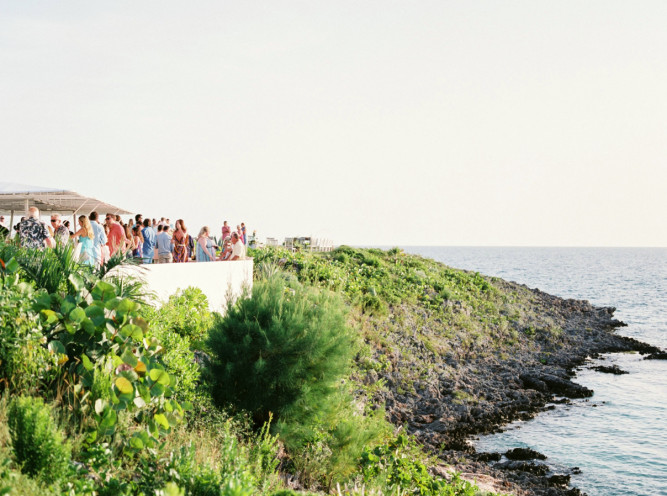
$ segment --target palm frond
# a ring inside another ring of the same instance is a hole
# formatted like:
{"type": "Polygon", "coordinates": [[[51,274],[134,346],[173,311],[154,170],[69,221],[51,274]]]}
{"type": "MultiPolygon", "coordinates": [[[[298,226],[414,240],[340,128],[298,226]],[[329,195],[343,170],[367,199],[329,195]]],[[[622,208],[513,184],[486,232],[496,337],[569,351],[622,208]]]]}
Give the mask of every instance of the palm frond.
{"type": "Polygon", "coordinates": [[[122,250],[117,250],[116,253],[107,260],[99,267],[96,270],[98,277],[103,278],[110,272],[115,268],[120,266],[127,265],[138,265],[141,259],[134,258],[126,255],[120,251],[122,250]]]}
{"type": "Polygon", "coordinates": [[[20,248],[15,254],[16,259],[28,279],[34,282],[37,288],[42,288],[51,293],[68,289],[69,275],[80,273],[89,269],[82,267],[74,254],[74,246],[68,242],[64,244],[57,244],[53,249],[32,249],[20,248]]]}

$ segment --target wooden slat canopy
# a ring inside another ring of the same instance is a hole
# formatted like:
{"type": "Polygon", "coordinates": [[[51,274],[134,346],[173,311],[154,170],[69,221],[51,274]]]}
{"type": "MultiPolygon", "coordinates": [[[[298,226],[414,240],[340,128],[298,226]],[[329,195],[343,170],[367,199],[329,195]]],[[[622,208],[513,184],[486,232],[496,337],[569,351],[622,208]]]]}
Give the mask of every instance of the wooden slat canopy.
{"type": "Polygon", "coordinates": [[[27,213],[27,207],[35,206],[48,215],[53,212],[65,214],[88,214],[95,210],[103,215],[107,213],[122,214],[131,214],[132,212],[93,198],[82,195],[73,191],[10,183],[0,183],[0,212],[8,212],[27,213]]]}
{"type": "Polygon", "coordinates": [[[40,214],[49,215],[53,213],[72,215],[73,225],[76,225],[76,215],[89,215],[91,211],[96,211],[102,216],[107,213],[111,213],[120,215],[133,213],[126,210],[94,198],[82,195],[73,191],[13,183],[0,183],[0,213],[9,213],[11,221],[8,227],[11,235],[15,216],[27,215],[29,207],[35,206],[40,210],[40,214]]]}

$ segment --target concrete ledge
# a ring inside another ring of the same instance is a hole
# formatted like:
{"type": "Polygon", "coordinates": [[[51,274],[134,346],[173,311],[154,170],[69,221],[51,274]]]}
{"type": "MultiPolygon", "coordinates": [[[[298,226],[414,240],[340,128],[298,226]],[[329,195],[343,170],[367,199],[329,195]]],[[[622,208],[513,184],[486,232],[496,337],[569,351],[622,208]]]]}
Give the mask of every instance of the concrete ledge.
{"type": "Polygon", "coordinates": [[[141,279],[146,285],[148,290],[154,292],[157,299],[156,304],[164,302],[179,289],[183,290],[190,286],[199,288],[207,296],[211,310],[223,313],[226,309],[228,298],[238,298],[245,288],[251,290],[253,281],[253,259],[234,261],[195,262],[160,264],[152,264],[133,266],[124,266],[112,271],[117,275],[127,274],[141,279]]]}

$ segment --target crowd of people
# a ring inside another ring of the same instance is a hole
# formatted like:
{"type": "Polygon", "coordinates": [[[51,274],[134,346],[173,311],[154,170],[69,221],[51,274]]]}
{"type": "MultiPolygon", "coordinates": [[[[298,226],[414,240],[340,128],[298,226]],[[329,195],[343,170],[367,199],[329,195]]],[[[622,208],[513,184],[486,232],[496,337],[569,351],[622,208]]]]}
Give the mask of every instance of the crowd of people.
{"type": "MultiPolygon", "coordinates": [[[[49,227],[41,221],[39,210],[35,207],[30,207],[28,216],[23,218],[15,227],[20,245],[25,247],[36,248],[52,247],[59,243],[74,243],[77,256],[85,265],[99,265],[119,252],[141,260],[144,264],[157,263],[182,263],[192,261],[198,262],[243,260],[246,256],[246,246],[255,242],[256,232],[247,237],[245,222],[236,226],[234,231],[225,220],[222,227],[222,246],[218,246],[212,237],[209,226],[202,227],[196,237],[191,235],[183,219],[178,219],[173,226],[168,218],[154,219],[145,218],[140,214],[124,223],[119,215],[108,213],[101,224],[97,212],[91,212],[89,216],[83,215],[78,216],[78,230],[73,231],[68,220],[63,220],[59,213],[52,214],[49,227]]],[[[0,235],[7,235],[8,231],[1,223],[5,218],[0,216],[0,224],[4,229],[0,235]]]]}

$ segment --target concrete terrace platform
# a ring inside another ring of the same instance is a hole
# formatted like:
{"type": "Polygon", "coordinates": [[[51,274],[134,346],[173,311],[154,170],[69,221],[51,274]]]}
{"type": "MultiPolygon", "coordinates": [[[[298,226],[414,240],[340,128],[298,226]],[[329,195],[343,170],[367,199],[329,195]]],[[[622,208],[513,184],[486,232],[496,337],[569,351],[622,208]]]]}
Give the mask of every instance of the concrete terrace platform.
{"type": "Polygon", "coordinates": [[[156,297],[156,304],[167,301],[169,297],[180,289],[185,289],[190,286],[199,288],[208,297],[210,310],[224,313],[229,299],[235,299],[242,295],[244,289],[251,290],[253,282],[253,259],[233,261],[195,262],[160,264],[150,264],[134,266],[124,266],[114,270],[116,274],[128,274],[143,280],[148,290],[154,293],[156,297]]]}

